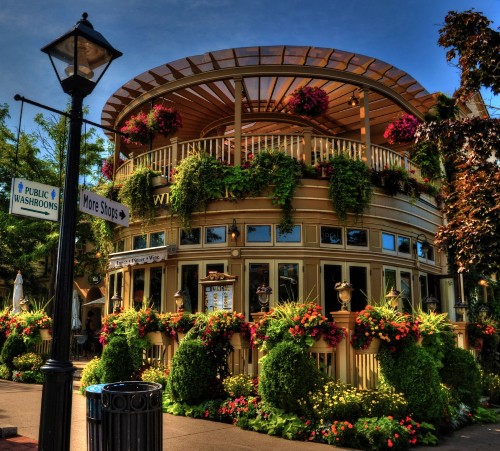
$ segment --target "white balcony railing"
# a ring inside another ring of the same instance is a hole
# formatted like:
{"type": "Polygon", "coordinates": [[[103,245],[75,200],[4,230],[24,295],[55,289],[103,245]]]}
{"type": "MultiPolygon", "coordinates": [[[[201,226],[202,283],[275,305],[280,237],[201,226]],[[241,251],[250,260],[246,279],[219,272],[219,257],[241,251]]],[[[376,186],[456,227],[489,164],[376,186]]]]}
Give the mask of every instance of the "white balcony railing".
{"type": "MultiPolygon", "coordinates": [[[[262,151],[269,149],[278,149],[290,156],[300,160],[308,161],[306,147],[310,147],[310,161],[312,165],[340,154],[345,154],[354,159],[363,159],[365,144],[359,141],[329,136],[298,134],[279,135],[269,134],[260,135],[243,135],[241,139],[242,155],[243,161],[249,158],[251,154],[255,155],[262,151]]],[[[159,171],[170,180],[172,169],[192,151],[204,151],[216,158],[230,165],[234,165],[234,137],[219,136],[182,142],[174,142],[168,146],[156,149],[131,158],[118,168],[115,179],[118,183],[122,182],[131,175],[136,166],[148,166],[155,170],[159,171]]],[[[403,167],[416,178],[421,179],[420,169],[406,157],[390,149],[376,145],[372,145],[370,167],[378,171],[392,167],[403,167]]]]}

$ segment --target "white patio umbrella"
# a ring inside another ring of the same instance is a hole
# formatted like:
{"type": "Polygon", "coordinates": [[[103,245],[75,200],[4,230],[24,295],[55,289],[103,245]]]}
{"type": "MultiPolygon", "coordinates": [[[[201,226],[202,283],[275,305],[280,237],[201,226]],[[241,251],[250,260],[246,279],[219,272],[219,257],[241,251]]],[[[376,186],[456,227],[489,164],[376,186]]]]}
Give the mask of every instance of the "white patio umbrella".
{"type": "Polygon", "coordinates": [[[18,271],[18,273],[14,282],[13,301],[13,308],[12,313],[18,313],[21,311],[20,306],[20,302],[23,298],[24,297],[23,292],[23,281],[21,273],[21,271],[18,271]]]}
{"type": "Polygon", "coordinates": [[[72,305],[72,330],[79,330],[81,327],[81,322],[79,316],[79,300],[77,290],[73,290],[72,305]]]}

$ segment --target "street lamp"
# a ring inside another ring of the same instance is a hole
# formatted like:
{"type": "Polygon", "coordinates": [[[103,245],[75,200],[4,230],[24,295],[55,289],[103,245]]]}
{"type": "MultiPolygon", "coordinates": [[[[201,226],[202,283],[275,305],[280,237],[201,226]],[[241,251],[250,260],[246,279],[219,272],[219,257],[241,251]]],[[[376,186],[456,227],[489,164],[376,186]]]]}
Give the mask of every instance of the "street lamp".
{"type": "Polygon", "coordinates": [[[176,309],[178,313],[184,312],[184,291],[182,290],[178,290],[174,295],[175,305],[176,303],[176,309]]]}
{"type": "Polygon", "coordinates": [[[465,319],[465,315],[468,308],[468,305],[460,300],[455,303],[454,307],[456,312],[456,321],[459,322],[463,322],[465,319]]]}
{"type": "Polygon", "coordinates": [[[112,296],[111,300],[113,303],[113,312],[115,313],[119,313],[121,310],[122,298],[118,292],[114,292],[116,293],[112,296]]]}
{"type": "Polygon", "coordinates": [[[420,242],[421,249],[425,258],[427,258],[428,251],[430,250],[430,244],[427,240],[424,234],[418,234],[416,238],[416,243],[414,244],[415,254],[418,259],[419,255],[419,244],[420,242]]]}
{"type": "Polygon", "coordinates": [[[256,292],[258,299],[258,301],[261,307],[261,312],[266,312],[269,306],[270,302],[270,297],[272,293],[272,287],[268,286],[265,282],[257,288],[256,292]]]}
{"type": "Polygon", "coordinates": [[[385,297],[391,305],[392,308],[396,309],[398,306],[399,302],[399,298],[401,293],[393,287],[392,287],[385,297]]]}
{"type": "Polygon", "coordinates": [[[62,210],[55,285],[54,311],[51,354],[50,358],[42,368],[44,379],[39,435],[39,447],[40,451],[70,450],[70,437],[73,373],[75,369],[70,361],[71,315],[71,304],[73,285],[73,269],[80,152],[83,98],[90,94],[113,60],[119,57],[123,54],[113,48],[101,34],[94,30],[92,24],[87,21],[88,13],[83,13],[82,18],[71,30],[40,50],[47,53],[64,92],[71,95],[69,142],[66,164],[62,210]]]}
{"type": "Polygon", "coordinates": [[[351,284],[345,281],[341,282],[335,283],[335,290],[337,291],[339,300],[341,304],[341,311],[348,311],[348,305],[351,300],[353,288],[351,284]]]}
{"type": "Polygon", "coordinates": [[[431,295],[424,300],[424,304],[427,306],[428,312],[435,312],[439,303],[439,300],[433,296],[431,295]]]}

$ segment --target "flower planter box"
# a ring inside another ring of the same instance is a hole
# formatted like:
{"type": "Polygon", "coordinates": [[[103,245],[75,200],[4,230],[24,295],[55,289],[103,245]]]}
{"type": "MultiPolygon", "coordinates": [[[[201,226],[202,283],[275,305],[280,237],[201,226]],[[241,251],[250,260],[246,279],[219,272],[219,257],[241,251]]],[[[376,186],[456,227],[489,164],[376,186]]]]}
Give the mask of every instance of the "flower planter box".
{"type": "Polygon", "coordinates": [[[51,340],[52,338],[49,329],[40,329],[40,333],[42,340],[51,340]]]}
{"type": "Polygon", "coordinates": [[[241,333],[234,333],[231,338],[230,340],[230,344],[232,345],[235,350],[244,349],[249,349],[250,347],[250,343],[248,339],[244,337],[243,337],[241,333]]]}
{"type": "Polygon", "coordinates": [[[170,339],[167,335],[162,332],[147,332],[146,337],[150,342],[153,345],[159,345],[168,346],[170,343],[170,339]]]}
{"type": "Polygon", "coordinates": [[[318,339],[320,340],[315,341],[313,345],[309,348],[309,352],[314,353],[330,353],[335,351],[336,349],[335,347],[331,347],[327,341],[322,338],[318,339]]]}
{"type": "Polygon", "coordinates": [[[377,354],[379,350],[381,344],[381,340],[377,338],[374,338],[371,342],[369,346],[366,349],[356,350],[357,355],[358,354],[377,354]]]}
{"type": "Polygon", "coordinates": [[[166,186],[168,183],[167,177],[163,176],[156,176],[151,178],[151,182],[153,187],[157,187],[166,186]]]}

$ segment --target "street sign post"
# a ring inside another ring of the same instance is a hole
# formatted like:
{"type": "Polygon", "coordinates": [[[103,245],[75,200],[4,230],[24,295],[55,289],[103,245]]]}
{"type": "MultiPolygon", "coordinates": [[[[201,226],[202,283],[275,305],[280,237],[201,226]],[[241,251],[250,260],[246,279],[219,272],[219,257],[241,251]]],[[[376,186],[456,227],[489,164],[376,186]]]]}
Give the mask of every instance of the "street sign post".
{"type": "Polygon", "coordinates": [[[9,210],[10,214],[32,217],[40,219],[48,220],[57,222],[59,217],[59,188],[19,178],[13,178],[11,187],[10,208],[9,210]]]}
{"type": "Polygon", "coordinates": [[[80,211],[109,221],[126,227],[129,227],[129,209],[123,204],[116,202],[87,190],[81,189],[79,207],[80,211]]]}

